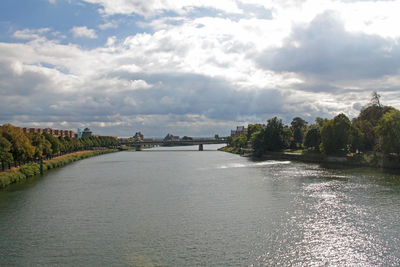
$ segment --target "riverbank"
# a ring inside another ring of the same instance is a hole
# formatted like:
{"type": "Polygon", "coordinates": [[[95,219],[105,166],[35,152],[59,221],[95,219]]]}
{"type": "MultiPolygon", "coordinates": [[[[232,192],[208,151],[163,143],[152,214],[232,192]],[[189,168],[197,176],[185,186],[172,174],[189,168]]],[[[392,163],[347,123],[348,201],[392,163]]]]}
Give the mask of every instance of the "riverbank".
{"type": "MultiPolygon", "coordinates": [[[[0,188],[4,188],[11,184],[24,181],[29,178],[34,176],[40,174],[40,164],[36,163],[29,163],[0,173],[0,188]]],[[[48,170],[56,168],[61,167],[72,162],[90,157],[108,153],[117,152],[119,149],[107,149],[103,150],[93,150],[81,151],[61,156],[48,160],[43,161],[43,172],[46,172],[48,170]]]]}
{"type": "MultiPolygon", "coordinates": [[[[393,155],[384,155],[384,154],[375,152],[359,154],[354,154],[342,156],[337,156],[325,155],[318,152],[313,151],[299,152],[294,153],[292,152],[268,152],[259,157],[256,157],[250,153],[244,153],[244,155],[249,156],[253,158],[269,160],[291,160],[295,161],[304,162],[324,164],[331,164],[348,166],[361,167],[383,168],[388,169],[400,169],[400,157],[393,155]]],[[[220,150],[225,152],[243,155],[242,151],[236,148],[230,147],[224,147],[218,150],[220,150]]]]}

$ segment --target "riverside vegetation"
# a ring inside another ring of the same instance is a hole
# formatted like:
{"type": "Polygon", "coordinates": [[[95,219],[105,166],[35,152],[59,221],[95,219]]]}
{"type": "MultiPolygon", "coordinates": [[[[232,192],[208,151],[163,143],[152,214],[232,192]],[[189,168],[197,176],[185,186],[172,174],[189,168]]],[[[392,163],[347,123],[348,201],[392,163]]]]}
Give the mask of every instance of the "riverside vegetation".
{"type": "Polygon", "coordinates": [[[61,137],[57,138],[47,133],[31,133],[25,134],[21,129],[10,124],[0,125],[0,159],[2,172],[0,172],[0,188],[16,182],[24,180],[39,173],[40,169],[39,161],[44,159],[43,170],[62,166],[70,162],[96,155],[117,151],[115,148],[119,146],[119,142],[114,137],[86,137],[78,139],[77,138],[61,137]]]}
{"type": "Polygon", "coordinates": [[[291,158],[310,161],[321,162],[334,158],[346,164],[377,167],[400,168],[400,111],[390,106],[385,106],[380,103],[380,96],[374,91],[370,103],[361,109],[360,114],[351,121],[346,115],[340,114],[331,119],[317,118],[315,124],[310,125],[300,117],[295,117],[289,126],[283,124],[281,119],[276,117],[269,119],[267,125],[255,124],[248,125],[248,131],[236,138],[228,137],[228,146],[220,150],[235,153],[240,153],[251,148],[253,156],[258,157],[270,156],[281,158],[291,158]]]}
{"type": "MultiPolygon", "coordinates": [[[[18,167],[7,170],[0,173],[0,188],[3,188],[11,184],[23,181],[27,179],[36,175],[40,174],[40,164],[38,163],[31,162],[18,167]]],[[[99,155],[119,151],[116,149],[103,149],[105,150],[80,151],[69,154],[67,154],[47,160],[43,161],[43,170],[44,172],[51,169],[60,167],[72,162],[90,157],[99,155]]]]}

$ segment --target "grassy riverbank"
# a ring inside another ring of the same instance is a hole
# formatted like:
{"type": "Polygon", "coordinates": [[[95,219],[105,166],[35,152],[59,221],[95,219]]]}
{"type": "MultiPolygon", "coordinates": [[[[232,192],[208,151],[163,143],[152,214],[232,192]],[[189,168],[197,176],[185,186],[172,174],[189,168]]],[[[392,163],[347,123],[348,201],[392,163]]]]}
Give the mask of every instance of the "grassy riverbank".
{"type": "MultiPolygon", "coordinates": [[[[40,174],[40,165],[36,163],[30,163],[22,166],[5,171],[0,173],[0,188],[3,188],[11,184],[23,181],[33,176],[40,174]]],[[[45,172],[51,169],[61,167],[69,163],[79,160],[99,155],[119,151],[116,149],[107,149],[105,150],[95,150],[81,151],[57,157],[50,160],[43,161],[43,171],[45,172]]]]}

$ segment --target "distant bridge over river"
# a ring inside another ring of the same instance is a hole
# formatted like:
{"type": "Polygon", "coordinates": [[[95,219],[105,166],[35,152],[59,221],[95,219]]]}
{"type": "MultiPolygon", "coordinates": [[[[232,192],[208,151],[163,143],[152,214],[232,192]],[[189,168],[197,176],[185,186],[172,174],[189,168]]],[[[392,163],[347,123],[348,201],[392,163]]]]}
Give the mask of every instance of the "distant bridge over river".
{"type": "Polygon", "coordinates": [[[151,140],[133,141],[125,140],[127,141],[120,141],[121,144],[124,145],[131,147],[136,147],[136,150],[139,151],[145,146],[179,146],[198,145],[199,147],[199,151],[203,151],[203,146],[209,144],[226,144],[228,140],[220,138],[222,139],[206,139],[184,140],[166,140],[158,139],[160,140],[155,139],[151,140]]]}

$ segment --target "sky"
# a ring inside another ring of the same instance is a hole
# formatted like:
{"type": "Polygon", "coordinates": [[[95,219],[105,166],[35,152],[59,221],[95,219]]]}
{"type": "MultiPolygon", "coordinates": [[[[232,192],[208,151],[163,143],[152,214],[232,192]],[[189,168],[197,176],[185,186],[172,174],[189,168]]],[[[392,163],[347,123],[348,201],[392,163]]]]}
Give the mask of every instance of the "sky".
{"type": "Polygon", "coordinates": [[[11,123],[16,126],[64,129],[90,128],[95,134],[128,137],[140,130],[146,137],[162,137],[169,133],[182,136],[226,136],[238,125],[253,123],[265,123],[275,115],[288,125],[293,118],[299,116],[312,124],[316,117],[331,118],[342,112],[352,119],[370,101],[372,92],[377,90],[383,104],[400,109],[400,1],[345,0],[26,0],[0,0],[0,124],[11,123]]]}

